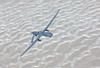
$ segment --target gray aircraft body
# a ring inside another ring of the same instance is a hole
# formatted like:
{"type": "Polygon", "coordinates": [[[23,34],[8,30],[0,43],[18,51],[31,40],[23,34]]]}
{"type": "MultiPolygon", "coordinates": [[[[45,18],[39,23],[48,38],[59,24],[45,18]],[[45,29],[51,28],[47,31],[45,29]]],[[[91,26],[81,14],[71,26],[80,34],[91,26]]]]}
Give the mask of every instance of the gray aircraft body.
{"type": "Polygon", "coordinates": [[[33,43],[20,55],[22,56],[34,45],[37,41],[41,41],[40,38],[41,36],[52,37],[53,35],[53,34],[49,32],[48,28],[53,21],[56,17],[60,10],[58,10],[58,11],[51,21],[50,22],[43,31],[36,32],[32,32],[33,35],[31,43],[33,43]],[[34,36],[38,36],[35,41],[32,40],[34,40],[34,36]]]}

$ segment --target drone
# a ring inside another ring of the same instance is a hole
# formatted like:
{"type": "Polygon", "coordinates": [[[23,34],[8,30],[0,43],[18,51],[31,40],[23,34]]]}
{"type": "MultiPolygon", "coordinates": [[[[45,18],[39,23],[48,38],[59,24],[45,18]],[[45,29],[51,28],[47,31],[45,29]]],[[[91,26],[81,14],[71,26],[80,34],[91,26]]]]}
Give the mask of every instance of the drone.
{"type": "Polygon", "coordinates": [[[38,41],[42,41],[39,39],[43,36],[48,37],[52,37],[53,35],[53,34],[49,32],[48,28],[54,20],[58,14],[60,10],[58,10],[58,11],[55,15],[50,22],[43,31],[39,31],[37,32],[35,31],[30,33],[34,35],[33,36],[31,42],[32,44],[20,55],[23,56],[34,44],[38,41]],[[37,36],[36,40],[34,40],[34,36],[37,36]]]}

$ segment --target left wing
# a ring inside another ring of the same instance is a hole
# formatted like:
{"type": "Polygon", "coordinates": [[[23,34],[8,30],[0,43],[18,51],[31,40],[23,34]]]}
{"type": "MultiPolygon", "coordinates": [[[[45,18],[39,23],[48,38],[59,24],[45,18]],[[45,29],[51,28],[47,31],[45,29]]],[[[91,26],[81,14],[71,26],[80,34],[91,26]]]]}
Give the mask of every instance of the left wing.
{"type": "Polygon", "coordinates": [[[35,41],[24,51],[21,55],[22,56],[34,45],[38,40],[41,36],[40,34],[35,41]]]}
{"type": "Polygon", "coordinates": [[[58,10],[58,12],[56,14],[47,26],[43,31],[44,32],[45,32],[53,21],[56,17],[60,10],[58,10]]]}

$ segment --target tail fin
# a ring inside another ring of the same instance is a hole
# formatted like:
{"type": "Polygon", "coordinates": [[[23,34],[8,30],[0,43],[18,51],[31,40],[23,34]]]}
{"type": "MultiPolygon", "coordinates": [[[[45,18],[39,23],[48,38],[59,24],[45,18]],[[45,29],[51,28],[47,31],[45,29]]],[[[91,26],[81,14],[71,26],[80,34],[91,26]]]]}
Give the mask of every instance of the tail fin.
{"type": "Polygon", "coordinates": [[[31,41],[31,43],[33,43],[34,39],[34,33],[31,41]]]}

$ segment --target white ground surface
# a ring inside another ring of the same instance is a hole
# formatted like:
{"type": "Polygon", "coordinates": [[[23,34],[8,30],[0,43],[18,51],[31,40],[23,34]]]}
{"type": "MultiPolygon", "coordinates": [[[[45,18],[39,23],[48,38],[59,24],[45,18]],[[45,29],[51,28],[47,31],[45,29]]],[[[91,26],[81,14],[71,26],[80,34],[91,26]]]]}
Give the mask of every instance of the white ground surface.
{"type": "Polygon", "coordinates": [[[0,68],[100,68],[100,0],[0,0],[0,68]],[[61,10],[57,17],[49,28],[50,32],[54,33],[53,34],[53,37],[50,38],[46,37],[42,37],[41,39],[42,41],[41,42],[37,42],[24,56],[20,57],[21,54],[29,47],[32,35],[31,32],[34,31],[38,31],[43,30],[50,21],[54,15],[55,15],[58,10],[59,9],[61,10]]]}

